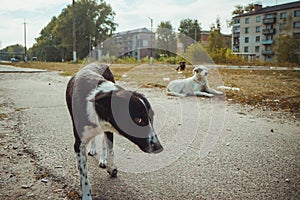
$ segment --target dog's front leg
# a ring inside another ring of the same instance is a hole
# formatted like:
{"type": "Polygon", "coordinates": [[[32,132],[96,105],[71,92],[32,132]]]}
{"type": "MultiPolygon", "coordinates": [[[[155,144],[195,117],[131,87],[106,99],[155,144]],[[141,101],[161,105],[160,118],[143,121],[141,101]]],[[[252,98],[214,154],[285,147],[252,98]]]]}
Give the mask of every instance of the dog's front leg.
{"type": "Polygon", "coordinates": [[[207,92],[213,94],[220,95],[225,94],[223,92],[215,90],[211,88],[207,88],[207,92]]]}
{"type": "Polygon", "coordinates": [[[90,182],[88,178],[87,169],[87,164],[86,149],[85,145],[81,144],[80,144],[79,148],[79,152],[77,152],[78,169],[80,173],[80,183],[82,190],[82,199],[85,200],[92,200],[91,195],[91,187],[90,182]]]}
{"type": "Polygon", "coordinates": [[[195,91],[194,94],[196,96],[201,96],[212,97],[215,95],[211,94],[207,93],[208,92],[195,91]]]}
{"type": "Polygon", "coordinates": [[[93,156],[97,154],[96,147],[95,138],[93,138],[90,145],[90,149],[88,153],[88,155],[93,156]]]}
{"type": "Polygon", "coordinates": [[[107,155],[107,170],[111,177],[116,177],[117,175],[117,169],[114,163],[114,159],[113,142],[113,133],[111,132],[105,132],[104,137],[106,141],[106,144],[108,148],[107,155]]]}
{"type": "Polygon", "coordinates": [[[100,157],[99,161],[100,159],[99,166],[102,168],[106,168],[107,162],[107,153],[106,142],[107,138],[106,140],[106,134],[103,135],[102,144],[102,149],[100,157]]]}

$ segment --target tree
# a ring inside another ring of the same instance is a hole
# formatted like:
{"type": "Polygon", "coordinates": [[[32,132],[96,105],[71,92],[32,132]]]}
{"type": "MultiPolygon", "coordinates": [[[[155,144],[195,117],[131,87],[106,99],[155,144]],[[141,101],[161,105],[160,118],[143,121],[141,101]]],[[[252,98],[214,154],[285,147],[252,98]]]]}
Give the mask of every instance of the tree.
{"type": "MultiPolygon", "coordinates": [[[[91,49],[111,36],[117,25],[114,21],[115,14],[112,10],[111,6],[102,0],[99,1],[95,0],[79,0],[75,2],[76,32],[76,38],[77,54],[79,59],[82,59],[87,56],[91,49]]],[[[64,8],[58,17],[53,17],[50,23],[41,31],[40,36],[36,39],[37,43],[33,46],[32,53],[39,54],[38,58],[49,61],[57,61],[62,59],[67,60],[72,60],[72,5],[69,5],[65,8],[64,8]]]]}
{"type": "Polygon", "coordinates": [[[22,60],[24,55],[24,47],[22,45],[18,44],[14,45],[7,46],[6,48],[0,50],[0,60],[10,60],[11,58],[15,58],[19,60],[22,60]]]}
{"type": "Polygon", "coordinates": [[[235,9],[232,13],[233,16],[237,16],[243,14],[244,12],[244,7],[241,5],[237,5],[236,4],[235,9]]]}
{"type": "Polygon", "coordinates": [[[254,7],[255,7],[253,3],[251,3],[245,6],[239,5],[237,5],[235,7],[235,9],[232,13],[233,16],[236,16],[246,13],[253,11],[254,11],[254,7]]]}
{"type": "Polygon", "coordinates": [[[210,56],[209,55],[206,51],[201,45],[200,42],[192,44],[188,47],[186,53],[185,51],[184,57],[187,61],[194,65],[197,64],[212,64],[214,63],[210,56]]]}
{"type": "Polygon", "coordinates": [[[246,13],[253,11],[254,11],[255,6],[253,5],[255,4],[251,3],[246,6],[244,6],[244,9],[246,13]]]}
{"type": "Polygon", "coordinates": [[[225,48],[226,46],[224,39],[224,38],[221,33],[221,26],[219,16],[216,20],[216,25],[214,24],[212,24],[209,35],[207,45],[207,49],[209,52],[213,52],[215,50],[213,49],[225,48]]]}
{"type": "Polygon", "coordinates": [[[216,63],[226,63],[229,56],[228,57],[228,52],[230,52],[230,47],[226,45],[225,38],[221,33],[221,25],[219,17],[216,20],[216,24],[212,24],[210,31],[206,48],[208,52],[212,58],[216,63]]]}
{"type": "Polygon", "coordinates": [[[200,41],[201,41],[201,29],[200,24],[199,24],[197,19],[194,20],[190,19],[183,19],[185,20],[181,20],[178,30],[180,32],[179,37],[180,41],[184,44],[183,45],[184,50],[193,43],[200,41]]]}
{"type": "Polygon", "coordinates": [[[176,36],[175,32],[174,32],[170,21],[163,21],[158,25],[157,34],[157,43],[158,53],[161,54],[166,54],[167,56],[171,56],[175,54],[176,54],[177,49],[177,45],[176,36]]]}
{"type": "Polygon", "coordinates": [[[273,48],[276,57],[276,61],[280,63],[288,62],[291,63],[295,63],[300,64],[300,61],[298,55],[300,44],[299,39],[295,38],[296,37],[292,34],[281,34],[277,37],[275,46],[273,48]]]}
{"type": "Polygon", "coordinates": [[[272,45],[272,50],[275,54],[277,62],[282,63],[287,62],[300,64],[299,51],[300,53],[300,39],[297,38],[293,33],[292,29],[293,25],[292,14],[291,12],[288,17],[284,20],[286,25],[282,29],[280,34],[275,38],[275,42],[273,46],[272,45]]]}

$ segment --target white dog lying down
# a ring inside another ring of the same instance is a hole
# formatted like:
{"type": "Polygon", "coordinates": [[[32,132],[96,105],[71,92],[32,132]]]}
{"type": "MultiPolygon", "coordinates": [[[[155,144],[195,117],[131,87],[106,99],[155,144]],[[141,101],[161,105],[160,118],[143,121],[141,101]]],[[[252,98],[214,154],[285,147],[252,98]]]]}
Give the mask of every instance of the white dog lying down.
{"type": "Polygon", "coordinates": [[[190,96],[196,95],[194,96],[200,96],[213,97],[215,93],[216,94],[219,95],[223,94],[223,92],[215,90],[209,87],[207,78],[208,70],[205,66],[196,66],[193,70],[194,75],[191,77],[184,79],[174,80],[169,83],[167,87],[167,95],[177,96],[181,97],[190,96]]]}

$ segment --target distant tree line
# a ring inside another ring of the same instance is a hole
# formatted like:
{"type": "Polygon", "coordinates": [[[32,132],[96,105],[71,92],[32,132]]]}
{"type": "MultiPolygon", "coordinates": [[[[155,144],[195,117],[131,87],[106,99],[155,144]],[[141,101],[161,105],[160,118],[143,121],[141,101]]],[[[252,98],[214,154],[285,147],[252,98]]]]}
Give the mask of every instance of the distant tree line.
{"type": "MultiPolygon", "coordinates": [[[[225,41],[221,31],[221,24],[219,18],[211,25],[208,40],[204,47],[201,43],[201,25],[197,19],[192,19],[188,18],[180,21],[180,24],[176,32],[170,21],[162,21],[157,25],[156,40],[157,53],[156,58],[165,57],[172,62],[177,60],[175,58],[178,51],[177,42],[180,41],[184,54],[181,55],[191,61],[196,62],[200,59],[204,60],[204,57],[211,57],[215,63],[228,63],[232,64],[240,62],[241,58],[231,54],[231,47],[225,41]]],[[[113,41],[107,40],[113,35],[117,25],[114,21],[115,14],[110,5],[103,0],[77,0],[74,7],[75,12],[76,42],[77,55],[79,59],[85,58],[93,48],[105,41],[104,46],[107,46],[112,52],[113,41]]],[[[32,48],[28,50],[29,57],[36,57],[41,61],[71,61],[73,48],[72,43],[72,22],[73,18],[72,9],[72,5],[69,5],[61,11],[58,17],[53,17],[46,27],[41,30],[40,34],[32,48]]],[[[272,48],[275,53],[278,62],[290,62],[299,63],[297,52],[300,46],[299,40],[292,35],[289,20],[287,23],[286,30],[276,38],[276,42],[272,48]]],[[[0,50],[0,60],[6,60],[15,57],[21,61],[24,50],[23,45],[13,45],[0,50]]],[[[250,4],[246,6],[236,6],[232,14],[234,16],[248,12],[253,11],[254,5],[250,4]]]]}

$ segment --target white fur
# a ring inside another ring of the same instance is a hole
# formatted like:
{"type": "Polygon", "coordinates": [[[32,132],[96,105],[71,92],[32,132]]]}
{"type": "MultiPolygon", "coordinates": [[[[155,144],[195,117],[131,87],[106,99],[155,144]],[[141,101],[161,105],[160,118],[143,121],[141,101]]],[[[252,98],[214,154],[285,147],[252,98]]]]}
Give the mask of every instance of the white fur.
{"type": "Polygon", "coordinates": [[[87,162],[85,145],[81,144],[80,147],[80,151],[77,156],[78,166],[78,168],[80,172],[80,183],[82,190],[83,196],[82,194],[82,199],[85,200],[92,200],[91,193],[91,186],[89,180],[87,176],[87,162]]]}
{"type": "Polygon", "coordinates": [[[198,66],[193,69],[193,76],[185,79],[174,80],[169,83],[167,87],[167,95],[169,95],[183,97],[190,95],[196,96],[200,96],[213,97],[215,93],[219,95],[224,93],[210,88],[209,87],[207,78],[208,70],[205,66],[198,66]]]}

